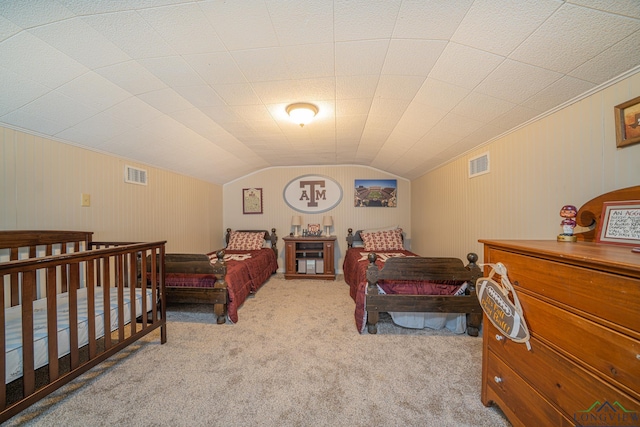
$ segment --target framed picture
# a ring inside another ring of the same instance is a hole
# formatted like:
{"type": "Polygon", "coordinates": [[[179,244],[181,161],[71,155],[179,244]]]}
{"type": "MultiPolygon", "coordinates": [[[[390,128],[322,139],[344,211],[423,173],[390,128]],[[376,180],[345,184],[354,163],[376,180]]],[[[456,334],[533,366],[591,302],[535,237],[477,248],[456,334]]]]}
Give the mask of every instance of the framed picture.
{"type": "Polygon", "coordinates": [[[640,200],[626,201],[604,202],[600,223],[597,230],[596,239],[597,243],[604,243],[622,245],[640,246],[640,200]]]}
{"type": "Polygon", "coordinates": [[[243,214],[263,214],[263,207],[262,188],[248,188],[243,190],[243,214]]]}
{"type": "Polygon", "coordinates": [[[397,180],[393,179],[382,179],[378,180],[360,179],[355,179],[354,207],[397,207],[397,180]]]}
{"type": "Polygon", "coordinates": [[[640,142],[640,96],[614,107],[616,132],[616,146],[619,148],[638,143],[640,142]]]}

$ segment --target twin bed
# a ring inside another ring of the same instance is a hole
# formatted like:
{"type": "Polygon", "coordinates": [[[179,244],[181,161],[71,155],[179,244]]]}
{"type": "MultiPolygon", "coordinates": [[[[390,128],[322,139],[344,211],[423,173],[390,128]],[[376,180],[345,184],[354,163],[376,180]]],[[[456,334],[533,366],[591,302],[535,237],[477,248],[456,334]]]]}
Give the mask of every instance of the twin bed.
{"type": "Polygon", "coordinates": [[[402,230],[396,226],[385,229],[369,230],[359,230],[354,234],[353,229],[349,228],[347,239],[348,248],[343,267],[345,280],[350,287],[350,295],[355,302],[355,320],[357,329],[361,334],[367,327],[368,333],[376,333],[380,312],[388,312],[396,324],[410,328],[448,329],[456,333],[466,332],[473,337],[478,335],[482,319],[482,311],[475,292],[475,282],[483,273],[476,263],[478,256],[473,253],[467,254],[468,266],[457,258],[424,258],[404,249],[402,230]]]}
{"type": "Polygon", "coordinates": [[[270,233],[264,230],[226,230],[226,249],[206,254],[166,254],[166,276],[167,300],[171,303],[205,303],[212,304],[218,325],[225,323],[227,318],[233,323],[238,322],[238,309],[248,297],[256,293],[277,269],[277,237],[273,228],[270,233]]]}
{"type": "Polygon", "coordinates": [[[0,423],[5,421],[45,396],[159,327],[161,344],[166,343],[166,325],[164,277],[165,241],[148,243],[92,242],[92,232],[58,231],[0,231],[0,281],[5,291],[0,293],[0,303],[5,309],[0,311],[0,423]]]}

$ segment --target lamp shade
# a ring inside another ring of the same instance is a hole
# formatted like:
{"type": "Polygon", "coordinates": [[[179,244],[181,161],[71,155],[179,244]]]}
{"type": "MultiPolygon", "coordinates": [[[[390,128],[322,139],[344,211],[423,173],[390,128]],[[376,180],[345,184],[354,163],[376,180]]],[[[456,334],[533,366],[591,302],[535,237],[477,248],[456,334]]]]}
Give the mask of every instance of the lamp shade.
{"type": "Polygon", "coordinates": [[[323,226],[327,227],[331,227],[333,225],[333,221],[332,216],[323,216],[323,226]]]}
{"type": "Polygon", "coordinates": [[[301,216],[293,216],[292,218],[291,225],[294,226],[300,226],[302,225],[302,221],[301,216]]]}
{"type": "Polygon", "coordinates": [[[307,103],[296,103],[288,106],[287,105],[286,112],[294,122],[298,124],[302,127],[313,119],[318,112],[318,109],[315,105],[307,103]]]}

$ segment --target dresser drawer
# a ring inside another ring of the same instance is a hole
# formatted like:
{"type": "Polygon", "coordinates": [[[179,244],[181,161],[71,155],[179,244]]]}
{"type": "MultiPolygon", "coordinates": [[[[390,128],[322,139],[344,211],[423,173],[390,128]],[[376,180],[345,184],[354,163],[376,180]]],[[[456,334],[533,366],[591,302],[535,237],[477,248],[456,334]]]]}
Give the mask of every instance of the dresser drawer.
{"type": "Polygon", "coordinates": [[[486,375],[486,395],[482,397],[485,405],[494,402],[502,409],[514,425],[533,426],[573,426],[574,424],[567,419],[537,392],[492,352],[488,351],[484,355],[488,360],[486,375]]]}
{"type": "Polygon", "coordinates": [[[580,367],[534,338],[531,339],[531,351],[523,344],[514,342],[501,335],[490,322],[485,322],[485,344],[491,352],[503,361],[508,361],[510,367],[535,389],[558,407],[568,417],[573,417],[577,411],[583,411],[589,408],[597,401],[618,402],[628,409],[640,408],[640,400],[635,399],[609,384],[597,378],[591,373],[580,367]]]}
{"type": "Polygon", "coordinates": [[[579,364],[586,365],[603,377],[617,382],[627,387],[633,397],[640,400],[640,361],[637,357],[640,353],[640,341],[607,328],[599,324],[561,309],[520,291],[518,295],[523,309],[524,315],[532,337],[543,341],[566,356],[579,364]]]}
{"type": "Polygon", "coordinates": [[[603,323],[612,322],[610,326],[624,332],[630,332],[615,326],[618,325],[631,331],[639,339],[640,288],[638,280],[604,272],[514,253],[498,249],[492,248],[488,252],[490,258],[486,262],[496,263],[500,262],[507,267],[509,277],[515,288],[536,293],[556,302],[572,307],[583,312],[593,319],[601,318],[603,323]]]}

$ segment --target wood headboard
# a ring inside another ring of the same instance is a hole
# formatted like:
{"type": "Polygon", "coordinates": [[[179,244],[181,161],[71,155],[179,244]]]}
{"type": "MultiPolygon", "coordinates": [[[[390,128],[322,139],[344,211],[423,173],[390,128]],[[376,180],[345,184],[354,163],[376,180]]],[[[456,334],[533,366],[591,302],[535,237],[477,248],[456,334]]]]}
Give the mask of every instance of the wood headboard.
{"type": "Polygon", "coordinates": [[[578,211],[576,218],[577,225],[591,228],[585,232],[574,233],[578,241],[583,241],[592,242],[596,240],[597,227],[601,219],[602,210],[604,202],[617,201],[640,200],[640,186],[633,186],[605,193],[585,203],[578,211]]]}

